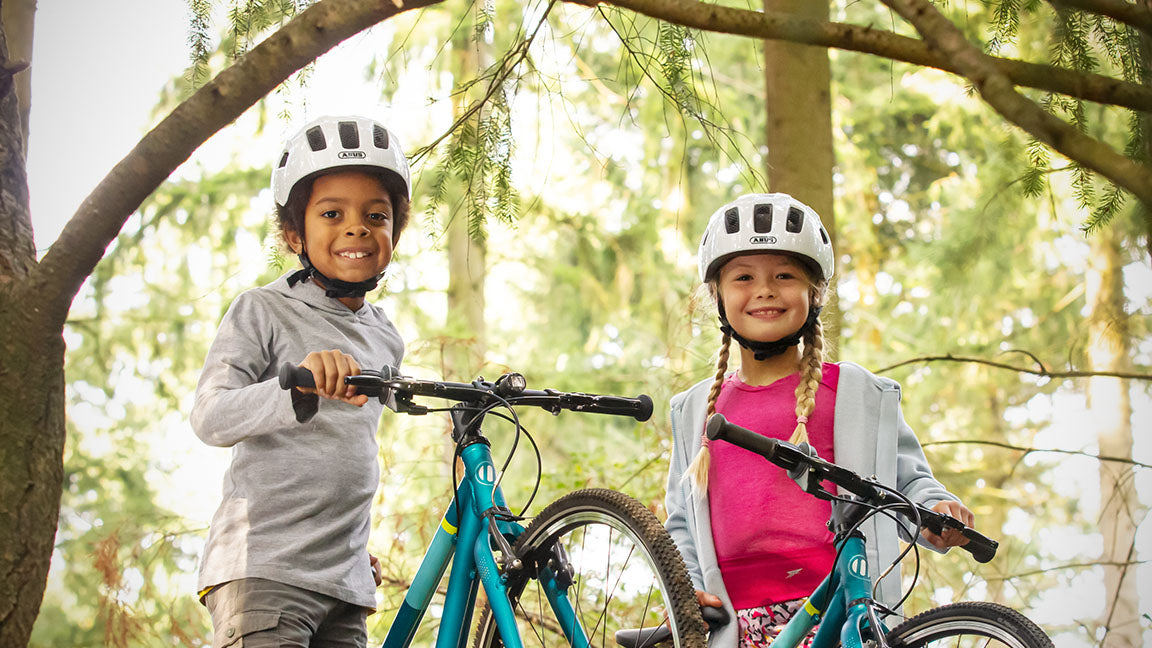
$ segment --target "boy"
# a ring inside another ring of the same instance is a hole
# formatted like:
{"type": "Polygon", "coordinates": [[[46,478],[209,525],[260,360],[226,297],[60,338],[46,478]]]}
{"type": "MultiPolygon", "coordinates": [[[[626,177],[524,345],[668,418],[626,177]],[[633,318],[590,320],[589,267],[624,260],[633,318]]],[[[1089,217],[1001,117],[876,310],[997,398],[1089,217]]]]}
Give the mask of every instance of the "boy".
{"type": "Polygon", "coordinates": [[[378,563],[367,552],[371,504],[379,479],[375,433],[383,405],[344,385],[344,376],[359,374],[361,367],[399,366],[404,344],[386,314],[363,298],[381,279],[408,218],[410,184],[407,162],[391,132],[373,120],[356,117],[322,117],[288,140],[273,170],[272,181],[278,224],[285,243],[297,254],[303,268],[238,296],[224,317],[205,362],[191,415],[192,428],[206,444],[233,448],[231,462],[224,478],[222,502],[213,517],[197,586],[212,615],[216,648],[233,645],[366,645],[366,615],[375,608],[374,585],[379,583],[378,563]],[[297,363],[314,373],[316,388],[281,391],[275,377],[283,362],[297,363]]]}

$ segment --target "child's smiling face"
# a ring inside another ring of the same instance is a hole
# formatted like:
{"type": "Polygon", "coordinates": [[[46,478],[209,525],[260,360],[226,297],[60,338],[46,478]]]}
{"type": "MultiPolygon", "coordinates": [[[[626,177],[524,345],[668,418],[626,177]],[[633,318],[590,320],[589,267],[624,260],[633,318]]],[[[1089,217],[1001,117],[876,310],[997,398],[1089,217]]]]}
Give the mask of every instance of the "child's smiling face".
{"type": "Polygon", "coordinates": [[[290,247],[298,254],[305,249],[311,262],[324,276],[349,282],[368,280],[382,273],[390,262],[393,250],[393,205],[389,195],[377,177],[360,171],[346,171],[323,175],[315,180],[304,213],[304,237],[294,231],[286,231],[285,236],[290,247]]]}
{"type": "Polygon", "coordinates": [[[718,273],[718,287],[728,321],[739,334],[749,339],[766,342],[779,340],[798,331],[806,321],[809,311],[811,282],[801,263],[789,255],[768,253],[738,256],[725,263],[718,273]]]}

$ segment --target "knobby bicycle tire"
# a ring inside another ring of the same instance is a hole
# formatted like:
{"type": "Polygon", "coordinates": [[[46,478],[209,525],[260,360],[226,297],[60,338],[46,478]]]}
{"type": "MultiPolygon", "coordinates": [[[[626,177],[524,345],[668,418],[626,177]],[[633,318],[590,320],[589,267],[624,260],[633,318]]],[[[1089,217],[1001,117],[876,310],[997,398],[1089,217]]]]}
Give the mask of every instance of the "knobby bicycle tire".
{"type": "Polygon", "coordinates": [[[886,637],[889,644],[895,648],[928,648],[936,646],[1001,646],[1007,648],[1052,648],[1053,643],[1039,627],[1019,612],[998,604],[983,602],[960,602],[928,610],[905,621],[890,631],[886,637]],[[963,643],[966,638],[971,643],[963,643]]]}
{"type": "MultiPolygon", "coordinates": [[[[671,615],[674,619],[673,645],[679,648],[705,648],[707,632],[683,560],[665,528],[648,509],[626,494],[604,489],[586,489],[567,494],[546,507],[528,526],[513,546],[517,554],[532,563],[546,559],[557,540],[562,543],[574,572],[568,594],[592,646],[613,647],[616,629],[659,626],[671,615]]],[[[545,599],[531,565],[509,576],[507,586],[525,647],[568,645],[562,629],[545,599]]],[[[502,645],[490,608],[485,604],[475,633],[474,648],[495,648],[502,645]]]]}

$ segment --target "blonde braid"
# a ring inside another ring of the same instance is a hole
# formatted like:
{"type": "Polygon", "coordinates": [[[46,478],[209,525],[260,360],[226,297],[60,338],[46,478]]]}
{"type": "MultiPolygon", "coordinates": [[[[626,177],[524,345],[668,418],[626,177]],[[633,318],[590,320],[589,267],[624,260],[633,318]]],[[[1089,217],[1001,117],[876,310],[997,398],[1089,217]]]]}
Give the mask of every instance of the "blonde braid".
{"type": "Polygon", "coordinates": [[[803,336],[804,347],[800,363],[801,371],[801,379],[795,391],[797,424],[789,442],[795,444],[805,443],[809,440],[806,425],[815,407],[815,397],[822,375],[824,344],[823,326],[819,318],[816,318],[813,328],[803,336]]]}
{"type": "MultiPolygon", "coordinates": [[[[700,492],[706,492],[708,485],[708,476],[711,458],[710,454],[709,439],[702,432],[700,448],[686,473],[700,492]]],[[[714,380],[709,393],[706,415],[706,419],[716,412],[716,403],[718,399],[727,369],[730,352],[731,335],[724,334],[717,362],[717,369],[714,380]]]]}

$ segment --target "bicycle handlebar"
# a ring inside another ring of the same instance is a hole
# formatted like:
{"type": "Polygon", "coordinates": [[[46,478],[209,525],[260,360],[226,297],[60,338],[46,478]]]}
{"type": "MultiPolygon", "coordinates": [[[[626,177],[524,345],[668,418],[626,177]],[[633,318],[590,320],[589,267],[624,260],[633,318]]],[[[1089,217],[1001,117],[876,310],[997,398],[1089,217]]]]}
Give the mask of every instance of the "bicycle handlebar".
{"type": "MultiPolygon", "coordinates": [[[[653,403],[649,396],[642,394],[635,398],[574,392],[562,392],[549,389],[541,391],[524,389],[523,377],[518,374],[506,374],[493,383],[479,379],[470,384],[417,379],[399,375],[395,368],[385,365],[379,372],[367,370],[359,375],[346,377],[345,384],[356,386],[359,393],[385,398],[390,391],[400,396],[425,396],[478,404],[485,406],[505,401],[510,404],[539,407],[555,414],[564,409],[574,411],[632,417],[641,422],[648,420],[653,413],[653,403]]],[[[280,387],[286,390],[296,387],[315,388],[314,378],[310,370],[288,363],[281,365],[278,376],[280,387]]]]}
{"type": "MultiPolygon", "coordinates": [[[[708,438],[723,440],[760,455],[772,463],[788,471],[789,476],[796,480],[807,477],[809,485],[827,480],[859,497],[864,501],[875,506],[891,505],[891,497],[873,481],[864,478],[852,471],[820,458],[813,449],[807,452],[790,443],[761,435],[728,421],[722,414],[714,414],[707,420],[706,433],[708,438]]],[[[935,512],[919,504],[913,503],[924,526],[938,535],[946,528],[958,529],[969,542],[960,547],[970,553],[977,562],[986,563],[994,557],[999,544],[948,515],[935,512]]]]}

